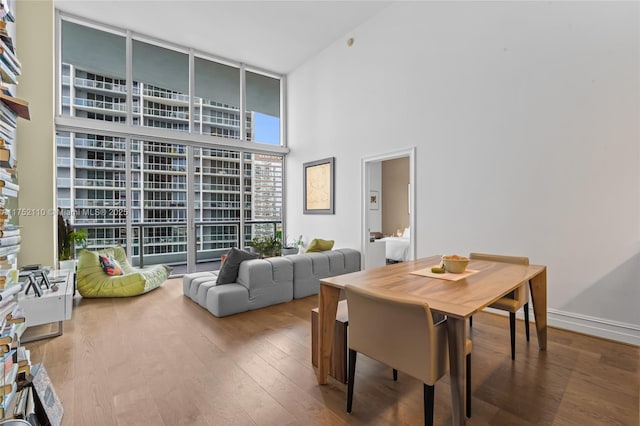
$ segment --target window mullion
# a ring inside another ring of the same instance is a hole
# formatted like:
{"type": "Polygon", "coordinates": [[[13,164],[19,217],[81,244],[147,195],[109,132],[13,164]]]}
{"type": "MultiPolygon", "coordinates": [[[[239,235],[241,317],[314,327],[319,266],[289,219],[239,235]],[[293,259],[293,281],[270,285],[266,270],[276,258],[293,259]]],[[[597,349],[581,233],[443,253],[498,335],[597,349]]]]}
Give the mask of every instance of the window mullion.
{"type": "Polygon", "coordinates": [[[246,69],[243,63],[240,68],[240,111],[239,115],[240,127],[240,140],[246,142],[247,142],[246,133],[246,118],[245,114],[246,108],[246,78],[245,73],[246,69]]]}
{"type": "MultiPolygon", "coordinates": [[[[125,142],[126,146],[125,157],[126,203],[127,207],[126,226],[126,250],[130,262],[132,262],[133,252],[133,220],[131,212],[133,211],[132,192],[132,154],[131,150],[132,142],[132,137],[126,137],[125,142]]],[[[133,120],[133,76],[132,53],[132,31],[127,31],[125,44],[126,54],[125,65],[127,98],[126,96],[127,113],[126,124],[131,127],[133,120]]]]}

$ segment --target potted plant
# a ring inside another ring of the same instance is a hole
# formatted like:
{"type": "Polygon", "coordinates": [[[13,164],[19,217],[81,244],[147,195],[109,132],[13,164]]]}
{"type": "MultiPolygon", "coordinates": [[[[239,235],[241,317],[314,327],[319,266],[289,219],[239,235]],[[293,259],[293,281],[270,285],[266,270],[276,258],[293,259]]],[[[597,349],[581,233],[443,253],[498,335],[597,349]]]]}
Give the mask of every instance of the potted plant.
{"type": "Polygon", "coordinates": [[[75,249],[78,244],[85,248],[87,243],[88,233],[86,229],[73,230],[73,228],[69,221],[64,219],[59,209],[58,216],[58,248],[59,268],[64,269],[71,270],[75,269],[75,249]]]}
{"type": "Polygon", "coordinates": [[[302,235],[300,235],[294,239],[287,239],[286,243],[284,243],[281,249],[281,254],[284,255],[296,254],[299,252],[299,248],[303,246],[304,244],[302,240],[302,235]]]}
{"type": "Polygon", "coordinates": [[[249,245],[250,246],[262,257],[266,257],[277,256],[280,252],[282,245],[280,241],[275,236],[270,235],[268,236],[258,237],[254,237],[252,241],[249,245]]]}

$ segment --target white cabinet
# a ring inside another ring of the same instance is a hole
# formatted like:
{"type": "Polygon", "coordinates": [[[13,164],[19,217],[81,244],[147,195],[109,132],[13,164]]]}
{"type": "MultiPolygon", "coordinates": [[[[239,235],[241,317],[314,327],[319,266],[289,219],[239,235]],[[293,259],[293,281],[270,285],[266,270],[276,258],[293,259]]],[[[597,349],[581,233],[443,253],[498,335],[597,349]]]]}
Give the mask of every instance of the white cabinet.
{"type": "Polygon", "coordinates": [[[28,295],[24,291],[18,295],[18,305],[25,311],[26,323],[27,327],[50,323],[58,322],[58,331],[54,333],[25,339],[23,343],[43,338],[61,335],[63,331],[63,321],[71,319],[74,287],[74,275],[73,271],[52,271],[49,275],[49,279],[52,284],[56,282],[60,288],[56,291],[49,289],[42,288],[42,297],[37,297],[31,289],[28,295]]]}

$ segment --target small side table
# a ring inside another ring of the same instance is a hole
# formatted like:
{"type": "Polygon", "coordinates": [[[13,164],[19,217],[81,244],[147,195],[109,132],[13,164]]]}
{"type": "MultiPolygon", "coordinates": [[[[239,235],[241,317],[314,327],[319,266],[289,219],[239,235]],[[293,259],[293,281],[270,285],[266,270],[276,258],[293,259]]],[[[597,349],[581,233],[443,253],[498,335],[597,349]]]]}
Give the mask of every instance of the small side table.
{"type": "Polygon", "coordinates": [[[62,335],[63,333],[63,321],[71,319],[73,301],[74,281],[74,275],[73,271],[54,270],[50,272],[48,277],[51,284],[57,283],[59,287],[58,291],[53,291],[52,289],[42,288],[42,296],[39,297],[32,293],[26,294],[22,291],[18,296],[18,305],[25,311],[25,325],[28,327],[57,322],[58,326],[57,331],[40,335],[27,337],[21,340],[24,343],[62,335]]]}
{"type": "MultiPolygon", "coordinates": [[[[334,337],[334,342],[330,359],[329,374],[341,383],[347,383],[348,379],[347,369],[348,353],[347,349],[348,345],[347,339],[348,319],[348,308],[346,300],[343,300],[338,303],[335,326],[334,337]]],[[[312,330],[312,365],[318,367],[318,307],[312,310],[312,320],[311,324],[312,330]]]]}

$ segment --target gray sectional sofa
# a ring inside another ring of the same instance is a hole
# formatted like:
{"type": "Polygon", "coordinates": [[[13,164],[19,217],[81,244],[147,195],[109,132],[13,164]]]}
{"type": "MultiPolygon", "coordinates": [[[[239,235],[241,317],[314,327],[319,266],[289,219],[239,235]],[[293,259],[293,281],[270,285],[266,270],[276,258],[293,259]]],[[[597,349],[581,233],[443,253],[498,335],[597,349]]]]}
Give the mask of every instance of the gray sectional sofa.
{"type": "Polygon", "coordinates": [[[216,285],[218,271],[191,273],[183,277],[183,293],[217,317],[222,317],[279,303],[287,302],[295,298],[301,298],[319,293],[320,279],[358,271],[361,267],[361,256],[359,251],[351,249],[338,249],[328,251],[242,261],[240,265],[237,279],[235,283],[216,285]]]}

